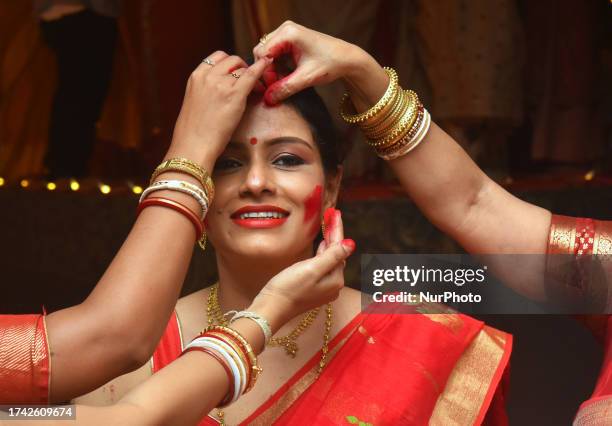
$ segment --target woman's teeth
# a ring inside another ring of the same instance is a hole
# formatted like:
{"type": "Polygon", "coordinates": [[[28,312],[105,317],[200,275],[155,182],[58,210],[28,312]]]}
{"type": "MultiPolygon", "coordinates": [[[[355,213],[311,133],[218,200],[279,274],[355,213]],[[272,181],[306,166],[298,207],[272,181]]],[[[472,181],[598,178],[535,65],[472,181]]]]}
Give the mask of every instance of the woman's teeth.
{"type": "Polygon", "coordinates": [[[254,218],[263,219],[271,219],[275,218],[276,219],[286,217],[286,214],[281,213],[277,212],[254,212],[250,213],[244,213],[239,216],[241,220],[242,219],[254,218]]]}

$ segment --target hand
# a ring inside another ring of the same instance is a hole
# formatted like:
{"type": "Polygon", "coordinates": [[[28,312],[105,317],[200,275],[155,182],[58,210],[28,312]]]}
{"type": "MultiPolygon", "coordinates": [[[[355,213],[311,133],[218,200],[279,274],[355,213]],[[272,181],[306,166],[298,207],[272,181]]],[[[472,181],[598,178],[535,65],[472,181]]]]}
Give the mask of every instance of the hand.
{"type": "Polygon", "coordinates": [[[339,78],[347,78],[363,62],[376,62],[371,56],[357,46],[336,38],[307,28],[287,20],[269,35],[265,44],[260,43],[255,46],[253,52],[256,59],[268,57],[273,58],[276,62],[267,68],[264,74],[264,79],[268,85],[264,97],[265,102],[272,105],[285,99],[291,95],[305,88],[332,82],[339,78]],[[277,76],[277,59],[284,55],[289,55],[293,61],[296,69],[287,76],[277,76]]]}
{"type": "Polygon", "coordinates": [[[266,66],[270,64],[272,60],[264,58],[255,62],[250,68],[239,56],[230,56],[220,50],[211,54],[208,58],[214,65],[210,65],[203,62],[195,69],[188,80],[183,104],[174,129],[171,151],[185,153],[193,153],[191,159],[197,161],[201,158],[202,152],[213,157],[212,162],[221,154],[238,124],[245,110],[247,97],[256,86],[266,66]],[[236,78],[231,75],[232,72],[241,77],[236,78]]]}
{"type": "Polygon", "coordinates": [[[338,212],[329,234],[329,242],[322,241],[314,257],[297,263],[285,269],[271,279],[261,291],[248,309],[259,313],[269,321],[274,332],[293,317],[316,307],[321,306],[337,298],[344,285],[344,271],[345,261],[355,248],[355,243],[349,239],[342,239],[343,235],[341,218],[338,212]]]}

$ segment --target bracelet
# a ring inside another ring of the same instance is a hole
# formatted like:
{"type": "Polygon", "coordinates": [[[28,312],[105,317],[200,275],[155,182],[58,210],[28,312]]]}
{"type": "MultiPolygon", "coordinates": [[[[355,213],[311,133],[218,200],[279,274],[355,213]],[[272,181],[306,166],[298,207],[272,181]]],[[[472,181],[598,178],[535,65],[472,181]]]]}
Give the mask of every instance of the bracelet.
{"type": "Polygon", "coordinates": [[[377,154],[386,154],[391,153],[396,151],[410,142],[417,134],[423,121],[424,113],[424,109],[422,105],[420,105],[417,113],[417,117],[414,124],[406,134],[399,140],[395,143],[391,145],[384,147],[376,147],[377,154]]]}
{"type": "Polygon", "coordinates": [[[144,208],[151,206],[160,206],[169,208],[182,214],[191,221],[195,228],[196,234],[196,240],[201,240],[204,235],[203,224],[196,214],[187,207],[180,203],[166,198],[158,197],[150,197],[141,202],[138,206],[137,211],[137,216],[141,213],[144,208]]]}
{"type": "Polygon", "coordinates": [[[251,367],[251,363],[245,351],[233,340],[225,334],[217,331],[208,331],[205,336],[210,336],[222,341],[231,347],[239,357],[245,368],[245,385],[249,383],[251,379],[252,371],[251,367]]]}
{"type": "Polygon", "coordinates": [[[196,337],[185,349],[196,348],[208,349],[218,354],[229,367],[232,373],[230,382],[233,383],[231,397],[228,403],[235,402],[240,397],[241,393],[240,391],[243,385],[240,374],[238,364],[228,351],[219,344],[204,335],[200,337],[196,337]]]}
{"type": "Polygon", "coordinates": [[[272,336],[271,328],[267,320],[258,314],[254,312],[248,311],[240,311],[233,315],[233,316],[229,321],[230,325],[235,321],[241,318],[247,318],[253,320],[261,329],[264,335],[265,341],[267,345],[272,336]]]}
{"type": "Polygon", "coordinates": [[[214,198],[214,185],[209,173],[203,168],[197,164],[185,158],[174,158],[163,161],[154,171],[150,180],[151,185],[160,174],[169,171],[179,171],[191,175],[199,181],[206,192],[207,198],[211,203],[214,198]]]}
{"type": "Polygon", "coordinates": [[[203,221],[208,210],[208,199],[202,189],[196,185],[185,181],[176,180],[163,181],[157,181],[143,191],[140,198],[141,203],[150,193],[161,190],[173,190],[191,195],[197,201],[201,208],[201,214],[200,219],[203,221]]]}
{"type": "Polygon", "coordinates": [[[233,360],[238,368],[239,375],[240,381],[240,385],[239,389],[237,393],[236,399],[243,394],[246,387],[248,375],[247,376],[248,365],[240,355],[240,352],[237,351],[235,347],[234,347],[221,337],[212,333],[208,333],[204,338],[213,343],[221,346],[221,347],[233,360]]]}
{"type": "Polygon", "coordinates": [[[399,78],[395,70],[388,67],[383,68],[389,77],[389,84],[385,92],[378,102],[372,107],[366,111],[358,114],[352,115],[346,113],[346,104],[348,103],[350,96],[348,93],[343,96],[341,103],[341,109],[340,113],[345,122],[352,124],[358,124],[370,119],[380,112],[389,102],[393,97],[397,91],[399,78]]]}
{"type": "Polygon", "coordinates": [[[360,128],[364,131],[370,131],[381,126],[383,122],[388,121],[389,117],[393,116],[396,111],[401,103],[404,96],[404,91],[398,86],[389,102],[385,106],[381,111],[369,119],[362,123],[359,123],[360,128]]]}
{"type": "Polygon", "coordinates": [[[429,113],[425,109],[424,116],[422,126],[421,126],[417,135],[407,144],[403,147],[392,153],[379,155],[383,159],[388,161],[396,159],[406,154],[411,151],[419,145],[424,139],[428,132],[430,127],[431,121],[431,117],[429,113]]]}
{"type": "Polygon", "coordinates": [[[246,354],[250,362],[251,369],[252,373],[250,381],[246,388],[245,393],[249,391],[255,384],[259,376],[264,370],[258,366],[257,359],[252,348],[246,339],[235,330],[228,327],[214,325],[206,327],[205,332],[212,331],[218,331],[223,333],[234,340],[243,350],[246,354]]]}
{"type": "Polygon", "coordinates": [[[377,147],[385,147],[391,145],[402,137],[413,125],[416,119],[419,103],[418,98],[414,92],[408,91],[408,95],[412,99],[405,114],[400,119],[397,125],[389,132],[379,136],[384,136],[384,138],[368,143],[372,146],[377,147]]]}
{"type": "Polygon", "coordinates": [[[369,139],[374,139],[369,135],[377,133],[384,129],[388,129],[393,125],[397,123],[398,119],[403,115],[408,104],[405,90],[397,90],[397,96],[389,104],[393,106],[389,109],[388,113],[383,116],[381,111],[381,119],[375,120],[378,117],[375,117],[370,121],[360,124],[359,126],[369,139]]]}
{"type": "Polygon", "coordinates": [[[229,366],[223,358],[212,350],[204,347],[196,346],[190,346],[188,345],[183,351],[181,355],[183,355],[188,352],[194,351],[198,351],[203,352],[211,356],[219,362],[226,372],[228,379],[229,386],[229,390],[227,394],[221,402],[219,407],[222,408],[230,404],[233,396],[235,392],[235,386],[234,377],[232,371],[229,366]]]}

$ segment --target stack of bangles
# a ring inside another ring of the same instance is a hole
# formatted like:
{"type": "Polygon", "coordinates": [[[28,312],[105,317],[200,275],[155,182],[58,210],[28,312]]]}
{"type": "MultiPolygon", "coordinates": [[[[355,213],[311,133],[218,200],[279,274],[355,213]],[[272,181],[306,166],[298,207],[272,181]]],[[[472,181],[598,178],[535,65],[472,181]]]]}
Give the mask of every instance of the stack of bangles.
{"type": "Polygon", "coordinates": [[[428,131],[431,123],[431,118],[428,112],[423,106],[415,92],[403,89],[399,86],[397,73],[393,69],[385,67],[384,69],[390,80],[387,89],[379,101],[372,107],[366,111],[358,114],[349,114],[347,111],[350,98],[348,94],[344,95],[341,105],[341,116],[348,124],[357,124],[365,134],[369,145],[375,148],[377,155],[385,160],[393,160],[407,154],[421,143],[428,131]]]}
{"type": "Polygon", "coordinates": [[[229,392],[220,403],[219,408],[224,407],[234,402],[242,395],[252,389],[262,371],[257,362],[257,358],[252,348],[245,338],[232,328],[214,325],[208,327],[199,335],[184,349],[183,354],[192,351],[200,351],[208,354],[221,364],[228,377],[229,385],[229,392]]]}
{"type": "Polygon", "coordinates": [[[151,206],[161,206],[169,208],[182,214],[193,223],[196,233],[196,240],[204,251],[206,243],[206,235],[204,227],[204,220],[214,196],[214,185],[208,172],[200,166],[190,160],[182,158],[173,158],[164,161],[156,168],[152,175],[149,187],[145,189],[141,195],[137,212],[139,214],[145,208],[151,206]],[[161,197],[148,197],[152,193],[160,190],[169,190],[184,193],[193,197],[198,203],[200,207],[199,215],[186,206],[172,199],[161,197]],[[198,180],[200,186],[181,180],[156,180],[159,175],[168,171],[180,172],[191,176],[198,180]]]}

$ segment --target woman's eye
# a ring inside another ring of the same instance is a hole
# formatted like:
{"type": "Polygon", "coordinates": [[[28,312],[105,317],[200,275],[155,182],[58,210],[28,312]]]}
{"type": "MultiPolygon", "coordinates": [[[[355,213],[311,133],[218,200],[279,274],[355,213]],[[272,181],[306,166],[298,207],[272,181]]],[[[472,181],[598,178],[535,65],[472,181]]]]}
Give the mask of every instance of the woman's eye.
{"type": "Polygon", "coordinates": [[[274,160],[273,164],[280,166],[287,167],[291,167],[300,165],[304,164],[304,162],[301,158],[294,155],[285,154],[278,157],[274,160]]]}
{"type": "Polygon", "coordinates": [[[242,164],[241,163],[234,159],[228,158],[222,158],[218,160],[217,161],[215,165],[215,170],[226,170],[235,168],[240,166],[242,164]]]}

